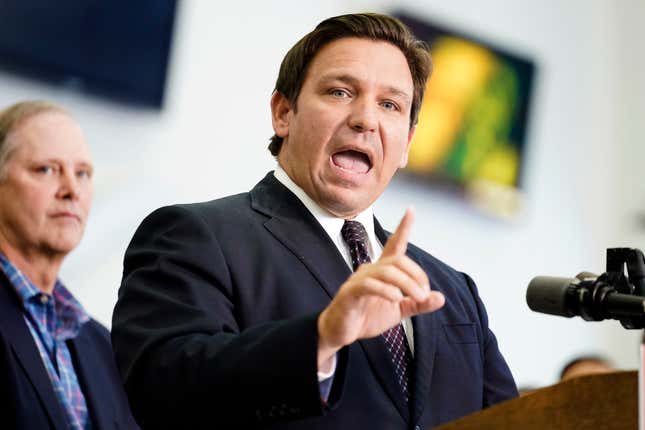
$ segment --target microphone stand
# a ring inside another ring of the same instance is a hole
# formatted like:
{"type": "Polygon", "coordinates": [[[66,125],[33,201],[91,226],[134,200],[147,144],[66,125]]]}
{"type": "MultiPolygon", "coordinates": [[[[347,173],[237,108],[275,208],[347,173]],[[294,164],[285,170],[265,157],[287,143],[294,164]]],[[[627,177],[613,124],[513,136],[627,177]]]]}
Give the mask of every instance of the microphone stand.
{"type": "MultiPolygon", "coordinates": [[[[621,293],[629,294],[642,297],[645,296],[645,257],[639,249],[622,248],[607,249],[607,278],[617,286],[617,290],[621,293]],[[625,277],[625,269],[627,269],[627,277],[625,277]]],[[[638,379],[638,416],[639,430],[645,430],[645,330],[642,335],[639,354],[640,358],[639,362],[638,379]]],[[[624,328],[631,329],[645,329],[645,318],[641,317],[620,319],[624,328]]]]}
{"type": "Polygon", "coordinates": [[[640,360],[638,364],[638,430],[645,430],[645,330],[643,330],[643,336],[641,340],[640,355],[640,360]]]}

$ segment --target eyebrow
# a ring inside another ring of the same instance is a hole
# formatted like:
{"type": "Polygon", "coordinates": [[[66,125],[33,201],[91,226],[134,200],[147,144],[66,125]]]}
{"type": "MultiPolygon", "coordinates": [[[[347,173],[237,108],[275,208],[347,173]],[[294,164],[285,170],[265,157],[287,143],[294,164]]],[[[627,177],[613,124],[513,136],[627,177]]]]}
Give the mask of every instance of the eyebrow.
{"type": "Polygon", "coordinates": [[[93,172],[94,168],[94,167],[91,163],[85,162],[81,162],[77,164],[79,166],[87,169],[93,172]]]}
{"type": "MultiPolygon", "coordinates": [[[[351,75],[347,74],[328,74],[330,75],[323,76],[320,81],[321,84],[326,84],[330,82],[337,81],[343,82],[349,84],[353,86],[360,86],[360,81],[355,77],[351,75]]],[[[386,86],[385,89],[388,93],[392,95],[403,99],[408,102],[411,102],[412,98],[407,92],[396,87],[392,86],[386,86]]]]}
{"type": "MultiPolygon", "coordinates": [[[[59,158],[48,158],[46,159],[34,161],[37,163],[48,163],[65,164],[64,160],[63,160],[59,158]]],[[[87,161],[81,161],[79,162],[74,162],[74,166],[77,167],[79,166],[85,168],[92,170],[94,170],[94,167],[92,163],[87,161]]]]}

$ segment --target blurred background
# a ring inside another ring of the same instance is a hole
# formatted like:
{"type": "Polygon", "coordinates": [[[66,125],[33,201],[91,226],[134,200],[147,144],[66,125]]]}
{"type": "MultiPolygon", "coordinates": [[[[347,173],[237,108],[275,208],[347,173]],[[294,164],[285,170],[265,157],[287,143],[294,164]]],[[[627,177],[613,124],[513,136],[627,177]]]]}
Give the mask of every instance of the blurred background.
{"type": "MultiPolygon", "coordinates": [[[[123,11],[100,14],[107,20],[86,17],[99,2],[75,2],[88,30],[105,28],[115,41],[142,50],[122,60],[112,60],[123,48],[102,47],[88,58],[95,71],[66,70],[54,48],[80,42],[86,50],[92,37],[80,37],[66,20],[71,12],[52,2],[13,0],[0,5],[0,22],[12,22],[15,31],[22,31],[23,22],[50,4],[39,27],[53,32],[40,52],[22,38],[21,49],[50,58],[27,67],[9,45],[11,35],[0,36],[0,106],[26,99],[49,99],[71,110],[84,129],[93,151],[96,171],[94,206],[83,243],[66,259],[61,279],[97,319],[109,326],[121,276],[123,252],[144,215],[162,205],[211,199],[249,190],[276,163],[266,149],[271,132],[269,101],[282,57],[294,43],[325,17],[352,12],[372,11],[402,14],[423,26],[435,26],[479,53],[481,71],[467,60],[462,82],[482,81],[475,94],[501,91],[490,64],[526,64],[531,74],[522,100],[503,105],[509,121],[491,145],[508,144],[515,149],[481,168],[470,170],[466,153],[468,125],[490,130],[472,116],[483,104],[472,98],[459,117],[472,120],[452,125],[450,144],[456,152],[436,151],[433,165],[418,145],[419,163],[398,175],[376,205],[376,214],[387,228],[394,228],[408,205],[418,211],[412,242],[475,278],[490,316],[490,323],[519,385],[537,386],[555,383],[561,367],[575,355],[597,353],[608,357],[620,368],[637,368],[639,333],[625,331],[615,320],[595,323],[536,314],[527,309],[524,296],[529,280],[536,275],[572,276],[581,271],[605,272],[605,248],[617,246],[645,248],[645,143],[645,56],[641,55],[645,32],[645,1],[575,0],[566,1],[491,0],[327,1],[215,2],[208,0],[141,2],[139,18],[124,18],[131,2],[117,1],[123,11]],[[11,3],[35,6],[17,10],[11,3]],[[109,70],[116,63],[125,68],[109,70]]],[[[437,85],[431,81],[426,101],[456,94],[447,79],[457,76],[436,68],[437,85]]],[[[455,65],[441,43],[435,42],[437,65],[455,65]]],[[[431,112],[447,113],[438,104],[424,108],[439,128],[447,125],[431,112]]]]}

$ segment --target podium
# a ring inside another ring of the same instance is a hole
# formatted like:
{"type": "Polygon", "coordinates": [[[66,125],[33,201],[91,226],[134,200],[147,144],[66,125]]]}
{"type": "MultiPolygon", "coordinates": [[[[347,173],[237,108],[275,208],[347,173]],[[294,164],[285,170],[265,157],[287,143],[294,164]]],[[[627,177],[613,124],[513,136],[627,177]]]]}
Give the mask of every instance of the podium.
{"type": "Polygon", "coordinates": [[[636,430],[638,426],[638,378],[636,370],[592,375],[574,378],[558,384],[537,390],[519,398],[507,401],[473,414],[439,426],[434,430],[518,430],[562,430],[566,429],[587,430],[636,430]]]}

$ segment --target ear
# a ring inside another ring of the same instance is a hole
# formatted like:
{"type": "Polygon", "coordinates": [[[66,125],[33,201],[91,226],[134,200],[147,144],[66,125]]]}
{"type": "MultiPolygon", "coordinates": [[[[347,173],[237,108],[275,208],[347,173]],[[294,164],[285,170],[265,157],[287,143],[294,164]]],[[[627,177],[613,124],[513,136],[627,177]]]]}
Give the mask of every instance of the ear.
{"type": "Polygon", "coordinates": [[[410,129],[410,130],[408,134],[407,142],[404,150],[401,156],[401,159],[399,164],[399,168],[403,168],[407,165],[410,146],[416,130],[416,125],[410,129]]]}
{"type": "Polygon", "coordinates": [[[292,110],[290,103],[285,96],[278,91],[275,91],[272,96],[270,101],[272,116],[272,124],[275,134],[280,137],[285,138],[289,135],[289,130],[290,114],[292,110]]]}

